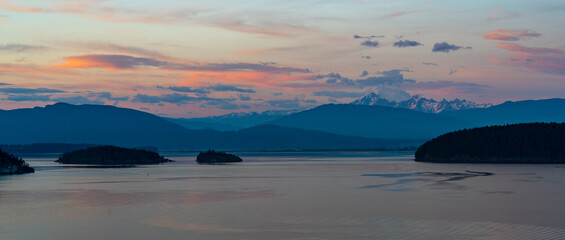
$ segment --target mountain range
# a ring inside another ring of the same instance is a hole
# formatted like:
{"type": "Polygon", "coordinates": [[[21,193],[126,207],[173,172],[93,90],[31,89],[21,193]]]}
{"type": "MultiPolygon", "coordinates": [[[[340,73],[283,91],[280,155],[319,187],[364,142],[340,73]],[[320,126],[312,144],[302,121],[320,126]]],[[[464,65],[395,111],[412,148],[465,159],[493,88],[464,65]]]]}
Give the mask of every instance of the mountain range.
{"type": "Polygon", "coordinates": [[[475,124],[449,116],[421,112],[407,109],[377,106],[356,105],[348,104],[328,104],[280,118],[268,123],[281,126],[322,131],[351,136],[405,139],[429,139],[447,132],[476,126],[475,124]]]}
{"type": "Polygon", "coordinates": [[[487,108],[492,106],[492,104],[479,104],[465,100],[455,99],[450,101],[445,99],[438,101],[431,99],[425,98],[420,95],[416,95],[412,96],[408,93],[401,89],[385,87],[380,86],[370,91],[365,95],[355,100],[350,104],[360,105],[383,106],[399,108],[410,109],[428,113],[436,113],[459,110],[479,108],[487,108]]]}
{"type": "Polygon", "coordinates": [[[58,103],[53,105],[28,109],[0,110],[0,144],[11,145],[19,144],[50,143],[113,145],[128,147],[153,146],[161,150],[206,150],[210,148],[216,148],[222,150],[285,150],[324,149],[380,149],[404,147],[408,146],[415,147],[422,142],[418,140],[392,140],[347,136],[304,129],[300,129],[270,125],[263,125],[232,131],[219,131],[210,129],[200,130],[189,130],[152,114],[131,109],[100,105],[74,105],[63,103],[58,103]]]}
{"type": "Polygon", "coordinates": [[[166,118],[164,119],[189,129],[213,129],[223,131],[237,130],[262,124],[299,111],[298,109],[294,109],[290,110],[270,110],[259,113],[257,112],[246,112],[232,113],[218,116],[214,116],[199,118],[166,118]]]}
{"type": "Polygon", "coordinates": [[[119,107],[99,105],[73,105],[62,103],[26,109],[0,110],[0,144],[66,143],[71,144],[108,144],[129,147],[154,146],[162,150],[205,150],[212,148],[223,150],[292,150],[394,149],[410,147],[416,147],[425,141],[450,131],[496,124],[500,125],[512,123],[543,122],[565,122],[565,99],[546,99],[509,102],[487,108],[479,108],[428,113],[402,108],[348,104],[328,104],[302,111],[277,117],[267,121],[263,118],[258,125],[229,131],[220,131],[212,129],[189,129],[149,113],[119,107]]]}

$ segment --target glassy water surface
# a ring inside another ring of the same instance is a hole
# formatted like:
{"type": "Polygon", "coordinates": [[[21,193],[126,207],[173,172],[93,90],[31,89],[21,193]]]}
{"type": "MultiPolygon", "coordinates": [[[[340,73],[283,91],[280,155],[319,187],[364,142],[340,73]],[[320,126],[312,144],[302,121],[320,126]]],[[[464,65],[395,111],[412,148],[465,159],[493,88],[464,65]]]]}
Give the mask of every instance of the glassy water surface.
{"type": "Polygon", "coordinates": [[[195,153],[165,153],[175,163],[127,168],[108,168],[59,165],[53,157],[24,157],[37,171],[33,174],[0,177],[0,239],[289,239],[565,239],[565,165],[509,165],[433,164],[413,162],[413,152],[320,152],[316,153],[237,153],[244,159],[243,163],[223,165],[195,165],[195,153]]]}

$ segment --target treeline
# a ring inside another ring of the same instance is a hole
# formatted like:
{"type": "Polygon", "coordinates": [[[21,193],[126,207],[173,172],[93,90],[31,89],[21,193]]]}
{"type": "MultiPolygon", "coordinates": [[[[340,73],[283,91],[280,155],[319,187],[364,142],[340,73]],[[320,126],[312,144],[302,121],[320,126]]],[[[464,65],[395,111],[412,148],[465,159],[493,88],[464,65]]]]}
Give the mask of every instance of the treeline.
{"type": "Polygon", "coordinates": [[[0,148],[0,175],[7,174],[33,173],[34,169],[30,167],[29,166],[23,159],[16,157],[16,156],[3,151],[0,148]]]}
{"type": "Polygon", "coordinates": [[[209,150],[206,152],[200,152],[197,157],[196,161],[198,162],[196,163],[225,163],[242,162],[241,158],[235,155],[223,152],[217,152],[214,150],[209,150]]]}
{"type": "MultiPolygon", "coordinates": [[[[102,145],[98,144],[80,144],[58,143],[35,143],[31,144],[15,144],[11,145],[5,144],[0,144],[0,149],[2,149],[6,152],[19,155],[26,154],[44,154],[61,153],[84,149],[91,147],[100,146],[102,145]]],[[[141,147],[137,147],[134,149],[141,149],[149,151],[153,151],[157,152],[159,150],[155,147],[149,146],[145,146],[141,147]]]]}
{"type": "Polygon", "coordinates": [[[445,134],[427,142],[418,148],[415,154],[415,160],[425,162],[458,163],[565,163],[565,123],[527,123],[523,124],[516,124],[501,126],[493,126],[462,130],[445,134]]]}
{"type": "Polygon", "coordinates": [[[138,164],[156,164],[171,161],[155,152],[137,149],[125,148],[114,146],[97,146],[84,149],[63,153],[56,162],[70,164],[129,164],[133,165],[138,164]]]}

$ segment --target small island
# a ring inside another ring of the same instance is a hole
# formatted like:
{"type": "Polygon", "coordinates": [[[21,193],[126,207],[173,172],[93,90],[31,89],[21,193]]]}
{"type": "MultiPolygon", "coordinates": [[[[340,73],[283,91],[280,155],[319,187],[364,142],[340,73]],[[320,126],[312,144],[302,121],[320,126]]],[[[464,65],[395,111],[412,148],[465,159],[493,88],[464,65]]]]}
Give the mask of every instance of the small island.
{"type": "Polygon", "coordinates": [[[493,126],[462,130],[445,134],[427,142],[418,148],[415,154],[415,161],[424,162],[447,163],[509,163],[520,164],[524,163],[535,164],[560,164],[565,163],[565,123],[525,123],[500,126],[493,126]]]}
{"type": "Polygon", "coordinates": [[[114,146],[98,146],[85,149],[68,152],[61,155],[56,162],[66,164],[88,164],[111,165],[133,165],[152,164],[156,164],[168,162],[172,162],[171,160],[167,159],[155,152],[138,149],[125,148],[114,146]]]}
{"type": "Polygon", "coordinates": [[[25,161],[11,154],[4,152],[0,149],[0,175],[7,175],[18,174],[33,173],[36,171],[28,165],[25,161]]]}
{"type": "Polygon", "coordinates": [[[213,150],[209,150],[206,152],[200,152],[197,157],[196,162],[200,164],[212,164],[225,163],[229,163],[242,162],[242,159],[236,155],[230,154],[223,152],[217,152],[213,150]]]}

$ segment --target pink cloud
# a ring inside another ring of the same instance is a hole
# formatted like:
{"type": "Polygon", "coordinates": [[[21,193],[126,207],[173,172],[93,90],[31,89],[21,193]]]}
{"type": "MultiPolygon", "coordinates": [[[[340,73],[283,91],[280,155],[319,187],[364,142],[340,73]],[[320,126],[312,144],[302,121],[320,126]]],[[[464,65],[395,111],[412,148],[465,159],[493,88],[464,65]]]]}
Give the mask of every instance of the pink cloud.
{"type": "Polygon", "coordinates": [[[384,16],[384,18],[389,18],[398,17],[402,16],[417,13],[421,11],[419,10],[412,10],[410,11],[400,11],[391,13],[384,16]]]}
{"type": "Polygon", "coordinates": [[[106,6],[101,4],[109,0],[102,0],[76,1],[71,3],[57,4],[53,4],[47,7],[39,7],[14,4],[15,1],[0,0],[0,9],[12,12],[27,13],[58,13],[67,14],[94,20],[106,22],[130,22],[152,24],[175,25],[193,24],[211,26],[242,33],[279,36],[294,36],[302,34],[306,32],[314,32],[318,30],[297,24],[291,24],[287,22],[277,21],[261,21],[252,23],[240,15],[230,15],[213,18],[195,17],[203,13],[209,13],[212,9],[192,8],[185,8],[159,12],[127,8],[118,8],[106,6]]]}
{"type": "Polygon", "coordinates": [[[47,9],[42,8],[38,7],[32,7],[20,5],[16,5],[4,0],[0,0],[0,8],[5,10],[13,12],[32,13],[49,12],[49,10],[47,9]]]}
{"type": "Polygon", "coordinates": [[[517,41],[523,39],[521,38],[530,37],[537,37],[541,36],[541,34],[528,30],[519,30],[501,29],[497,29],[489,33],[483,34],[483,37],[490,40],[512,41],[517,41]]]}
{"type": "Polygon", "coordinates": [[[531,54],[561,54],[565,52],[561,49],[549,48],[531,47],[527,47],[516,44],[499,42],[497,47],[511,52],[517,52],[531,54]]]}
{"type": "Polygon", "coordinates": [[[561,49],[553,48],[529,47],[516,44],[506,43],[498,43],[498,48],[514,53],[512,56],[508,57],[503,61],[501,63],[508,65],[529,69],[534,71],[552,74],[565,75],[565,51],[561,49]]]}

